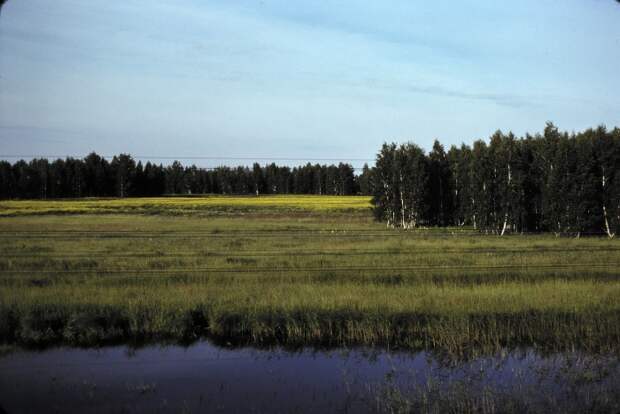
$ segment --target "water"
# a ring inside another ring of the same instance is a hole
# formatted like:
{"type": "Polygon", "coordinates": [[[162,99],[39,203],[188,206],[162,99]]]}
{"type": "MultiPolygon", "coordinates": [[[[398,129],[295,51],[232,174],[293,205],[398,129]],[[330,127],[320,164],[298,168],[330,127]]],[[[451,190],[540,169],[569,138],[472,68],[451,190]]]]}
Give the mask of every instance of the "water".
{"type": "Polygon", "coordinates": [[[190,346],[154,346],[137,349],[121,346],[92,349],[57,348],[39,352],[20,350],[0,357],[0,406],[8,413],[55,412],[68,413],[235,412],[371,412],[415,408],[441,412],[451,404],[494,404],[498,408],[516,405],[518,409],[541,411],[563,407],[581,411],[595,406],[608,411],[619,409],[620,369],[617,356],[589,356],[576,353],[541,356],[531,350],[516,351],[464,361],[437,357],[427,353],[394,353],[364,349],[327,351],[303,350],[294,352],[285,350],[227,349],[201,342],[190,346]]]}

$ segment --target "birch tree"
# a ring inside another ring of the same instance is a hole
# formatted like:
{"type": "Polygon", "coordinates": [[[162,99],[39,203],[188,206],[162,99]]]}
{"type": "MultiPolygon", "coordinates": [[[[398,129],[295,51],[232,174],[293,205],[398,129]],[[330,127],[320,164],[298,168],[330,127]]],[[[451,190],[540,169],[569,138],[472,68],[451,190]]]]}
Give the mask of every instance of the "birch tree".
{"type": "Polygon", "coordinates": [[[492,189],[493,178],[492,167],[489,161],[488,148],[485,142],[478,140],[473,144],[471,162],[469,166],[469,179],[471,183],[470,204],[471,223],[475,229],[481,229],[487,231],[492,228],[493,222],[492,218],[493,208],[493,187],[492,189]]]}
{"type": "Polygon", "coordinates": [[[620,132],[617,128],[613,131],[608,133],[604,126],[599,128],[593,134],[594,151],[596,159],[596,163],[599,169],[600,190],[601,192],[600,196],[602,213],[603,230],[611,239],[617,234],[620,221],[620,172],[617,171],[620,167],[620,132]]]}
{"type": "Polygon", "coordinates": [[[374,206],[373,212],[376,219],[381,221],[385,221],[388,227],[396,227],[396,215],[397,211],[396,202],[396,194],[398,190],[395,180],[395,166],[396,144],[390,144],[384,143],[377,156],[375,170],[375,178],[376,180],[372,202],[374,206]]]}
{"type": "Polygon", "coordinates": [[[396,156],[396,172],[399,191],[401,227],[407,229],[414,228],[419,225],[426,212],[427,206],[427,186],[428,182],[427,165],[425,155],[422,149],[413,143],[408,143],[400,146],[397,151],[396,156]]]}
{"type": "Polygon", "coordinates": [[[452,172],[450,168],[449,162],[443,146],[435,139],[431,153],[428,156],[428,177],[429,181],[428,192],[429,208],[432,213],[429,217],[429,224],[441,226],[447,226],[452,224],[454,199],[452,196],[452,172]]]}

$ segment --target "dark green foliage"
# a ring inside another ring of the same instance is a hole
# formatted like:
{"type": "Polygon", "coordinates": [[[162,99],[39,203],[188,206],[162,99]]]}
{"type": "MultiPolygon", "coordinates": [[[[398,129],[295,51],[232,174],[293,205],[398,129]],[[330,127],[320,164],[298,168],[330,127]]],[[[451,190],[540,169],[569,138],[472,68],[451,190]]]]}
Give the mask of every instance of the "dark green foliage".
{"type": "Polygon", "coordinates": [[[436,140],[434,143],[433,148],[428,157],[428,163],[429,181],[428,202],[432,213],[428,218],[429,223],[434,225],[445,226],[449,225],[452,221],[454,208],[453,207],[452,186],[453,180],[451,176],[452,172],[448,159],[443,146],[436,140]]]}
{"type": "Polygon", "coordinates": [[[359,185],[359,190],[360,194],[367,195],[374,193],[374,187],[373,170],[367,165],[369,164],[364,164],[362,171],[357,180],[359,185]]]}
{"type": "Polygon", "coordinates": [[[393,226],[407,228],[414,227],[424,220],[427,212],[428,165],[423,151],[412,142],[398,147],[394,144],[389,145],[385,144],[378,155],[375,170],[373,176],[375,180],[373,202],[375,206],[375,218],[386,221],[389,226],[393,226]]]}
{"type": "Polygon", "coordinates": [[[252,168],[240,167],[233,168],[224,166],[211,169],[198,168],[194,165],[185,168],[178,160],[166,167],[148,162],[144,165],[127,154],[116,155],[111,162],[92,152],[82,160],[71,158],[50,162],[45,159],[34,159],[29,162],[21,160],[12,165],[5,161],[0,161],[0,199],[22,198],[31,199],[94,197],[122,197],[200,194],[315,194],[338,195],[370,194],[369,167],[363,172],[364,188],[361,192],[359,178],[354,173],[354,169],[350,164],[329,165],[309,164],[293,168],[271,164],[264,166],[255,163],[252,168]]]}
{"type": "Polygon", "coordinates": [[[393,225],[396,221],[396,213],[395,198],[397,194],[395,179],[393,172],[395,168],[395,162],[396,144],[390,144],[384,143],[377,157],[374,175],[376,181],[372,201],[374,205],[374,215],[377,220],[386,221],[388,226],[393,225]]]}
{"type": "Polygon", "coordinates": [[[412,144],[398,147],[394,144],[385,144],[378,155],[374,175],[376,181],[374,189],[375,217],[393,226],[408,227],[417,225],[450,226],[469,225],[484,232],[502,234],[509,232],[534,232],[549,231],[558,234],[606,234],[611,238],[618,232],[620,224],[620,181],[617,177],[620,164],[620,130],[607,131],[605,127],[587,130],[578,134],[561,133],[552,123],[547,123],[543,134],[519,139],[512,134],[494,133],[488,143],[478,140],[472,146],[452,147],[447,154],[439,142],[435,141],[432,151],[428,155],[420,154],[425,160],[426,168],[419,168],[418,158],[406,154],[412,144]],[[421,214],[421,220],[403,220],[402,196],[404,188],[406,193],[414,189],[419,194],[424,194],[424,204],[414,206],[421,214]]]}

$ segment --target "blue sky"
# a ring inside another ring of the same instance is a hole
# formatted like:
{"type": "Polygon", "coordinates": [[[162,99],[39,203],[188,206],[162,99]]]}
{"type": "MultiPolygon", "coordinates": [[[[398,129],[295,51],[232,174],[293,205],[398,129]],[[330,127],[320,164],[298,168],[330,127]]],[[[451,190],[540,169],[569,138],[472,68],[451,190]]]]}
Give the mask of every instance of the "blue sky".
{"type": "Polygon", "coordinates": [[[527,0],[519,2],[475,1],[285,1],[126,0],[117,2],[98,0],[8,0],[0,16],[0,154],[85,154],[93,150],[102,154],[127,152],[139,155],[328,158],[372,158],[383,141],[412,141],[429,150],[435,137],[447,146],[490,136],[496,128],[521,134],[541,131],[546,120],[553,120],[561,129],[578,130],[603,123],[612,127],[620,124],[620,4],[612,0],[527,0]]]}

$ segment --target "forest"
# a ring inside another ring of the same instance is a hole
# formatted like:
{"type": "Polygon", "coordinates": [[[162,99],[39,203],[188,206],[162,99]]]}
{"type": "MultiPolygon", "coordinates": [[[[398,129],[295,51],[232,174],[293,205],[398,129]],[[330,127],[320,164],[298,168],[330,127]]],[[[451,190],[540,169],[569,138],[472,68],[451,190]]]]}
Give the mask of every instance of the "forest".
{"type": "Polygon", "coordinates": [[[384,144],[379,154],[372,174],[375,217],[394,227],[410,228],[420,225],[449,226],[468,226],[488,232],[502,234],[509,232],[553,232],[557,234],[606,234],[612,238],[620,228],[620,128],[609,131],[603,126],[578,133],[560,132],[552,123],[548,123],[542,134],[520,138],[497,131],[487,143],[481,140],[474,142],[472,146],[451,147],[448,152],[436,141],[431,152],[427,154],[415,144],[384,144]]]}
{"type": "Polygon", "coordinates": [[[44,199],[56,198],[105,197],[140,197],[170,195],[209,194],[255,194],[312,194],[350,195],[361,192],[353,167],[349,164],[329,165],[308,164],[300,167],[279,166],[274,163],[262,166],[256,163],[250,168],[245,166],[231,167],[201,168],[194,166],[183,166],[178,160],[167,166],[134,160],[130,154],[120,154],[109,161],[93,152],[83,159],[69,158],[50,161],[46,159],[34,159],[29,162],[21,160],[12,165],[5,161],[0,161],[0,198],[44,199]]]}
{"type": "Polygon", "coordinates": [[[178,160],[169,165],[137,162],[128,153],[115,156],[109,161],[93,152],[83,159],[71,158],[53,160],[41,159],[11,163],[0,161],[0,199],[34,199],[94,197],[136,197],[199,194],[242,194],[252,195],[275,194],[373,195],[374,217],[392,227],[412,228],[419,226],[469,226],[487,232],[502,234],[509,232],[542,232],[615,235],[620,229],[620,128],[609,130],[602,126],[577,133],[563,132],[549,122],[542,133],[521,137],[496,131],[488,141],[478,140],[471,145],[451,146],[447,152],[437,140],[428,154],[414,143],[385,143],[377,154],[375,166],[366,165],[357,173],[352,164],[325,165],[313,164],[291,167],[274,164],[232,167],[202,168],[182,165],[178,160]]]}

